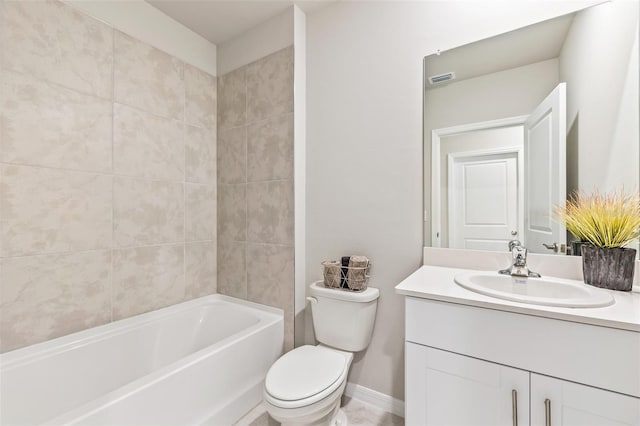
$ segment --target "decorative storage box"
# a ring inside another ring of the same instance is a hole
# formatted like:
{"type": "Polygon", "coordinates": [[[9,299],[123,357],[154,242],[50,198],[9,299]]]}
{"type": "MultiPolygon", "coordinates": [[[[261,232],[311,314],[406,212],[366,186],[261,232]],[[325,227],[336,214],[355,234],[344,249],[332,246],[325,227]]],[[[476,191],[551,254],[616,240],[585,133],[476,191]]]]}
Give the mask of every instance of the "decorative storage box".
{"type": "Polygon", "coordinates": [[[348,266],[343,266],[342,261],[322,261],[324,282],[325,287],[332,288],[341,288],[353,291],[362,291],[366,289],[368,285],[369,276],[369,272],[371,265],[368,259],[363,256],[354,256],[351,258],[357,258],[356,262],[351,262],[348,266]],[[367,266],[353,266],[353,263],[365,265],[367,266]]]}

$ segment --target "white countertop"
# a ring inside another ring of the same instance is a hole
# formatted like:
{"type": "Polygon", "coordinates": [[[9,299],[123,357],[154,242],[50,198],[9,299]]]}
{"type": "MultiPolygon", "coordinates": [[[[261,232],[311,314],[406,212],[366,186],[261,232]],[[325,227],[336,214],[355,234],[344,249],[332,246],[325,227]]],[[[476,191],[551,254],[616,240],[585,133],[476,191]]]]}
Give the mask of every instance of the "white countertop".
{"type": "Polygon", "coordinates": [[[596,308],[566,308],[535,305],[499,299],[473,292],[458,285],[453,281],[456,274],[470,271],[466,269],[424,265],[395,287],[397,293],[402,295],[446,302],[550,318],[626,330],[640,332],[640,292],[636,291],[628,292],[605,290],[611,292],[615,300],[614,304],[606,307],[596,308]]]}

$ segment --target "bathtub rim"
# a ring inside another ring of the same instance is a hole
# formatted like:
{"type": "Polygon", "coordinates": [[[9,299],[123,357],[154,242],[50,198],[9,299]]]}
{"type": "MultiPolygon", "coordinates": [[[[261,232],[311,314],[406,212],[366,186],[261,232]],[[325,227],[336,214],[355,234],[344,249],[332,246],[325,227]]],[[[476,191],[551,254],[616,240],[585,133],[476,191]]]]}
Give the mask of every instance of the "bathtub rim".
{"type": "MultiPolygon", "coordinates": [[[[252,330],[259,325],[265,326],[284,318],[284,313],[282,309],[220,294],[213,294],[198,298],[132,316],[48,340],[12,350],[4,353],[0,353],[0,373],[58,354],[84,346],[90,343],[106,339],[143,326],[149,323],[172,315],[179,312],[216,302],[224,302],[242,306],[258,312],[259,321],[254,325],[228,336],[216,343],[218,345],[239,334],[252,330]],[[267,324],[263,324],[266,320],[267,324]]],[[[187,359],[209,347],[205,347],[182,358],[179,360],[187,359]]],[[[163,370],[166,366],[156,371],[163,370]]]]}

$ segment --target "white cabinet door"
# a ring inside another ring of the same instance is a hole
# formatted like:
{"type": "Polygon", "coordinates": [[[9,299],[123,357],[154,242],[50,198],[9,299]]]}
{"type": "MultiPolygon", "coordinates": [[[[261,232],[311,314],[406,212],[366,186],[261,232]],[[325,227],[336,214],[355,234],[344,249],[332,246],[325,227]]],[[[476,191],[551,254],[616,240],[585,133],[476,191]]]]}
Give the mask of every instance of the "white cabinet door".
{"type": "Polygon", "coordinates": [[[640,425],[640,399],[588,386],[582,385],[532,373],[531,378],[531,426],[585,426],[619,426],[623,425],[634,426],[640,425]]]}
{"type": "Polygon", "coordinates": [[[406,347],[406,392],[405,421],[407,426],[447,426],[451,425],[522,426],[529,426],[529,372],[407,342],[406,347]]]}

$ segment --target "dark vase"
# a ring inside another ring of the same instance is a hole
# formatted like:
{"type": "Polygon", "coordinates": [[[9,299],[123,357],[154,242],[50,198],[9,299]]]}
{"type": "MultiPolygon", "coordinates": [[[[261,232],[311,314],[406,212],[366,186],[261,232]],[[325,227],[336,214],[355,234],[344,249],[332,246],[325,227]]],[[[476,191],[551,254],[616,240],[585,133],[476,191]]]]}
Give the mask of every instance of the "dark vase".
{"type": "Polygon", "coordinates": [[[636,257],[636,250],[629,248],[601,248],[590,245],[582,245],[582,254],[584,282],[597,287],[615,290],[626,291],[631,291],[633,283],[635,261],[636,257]]]}

